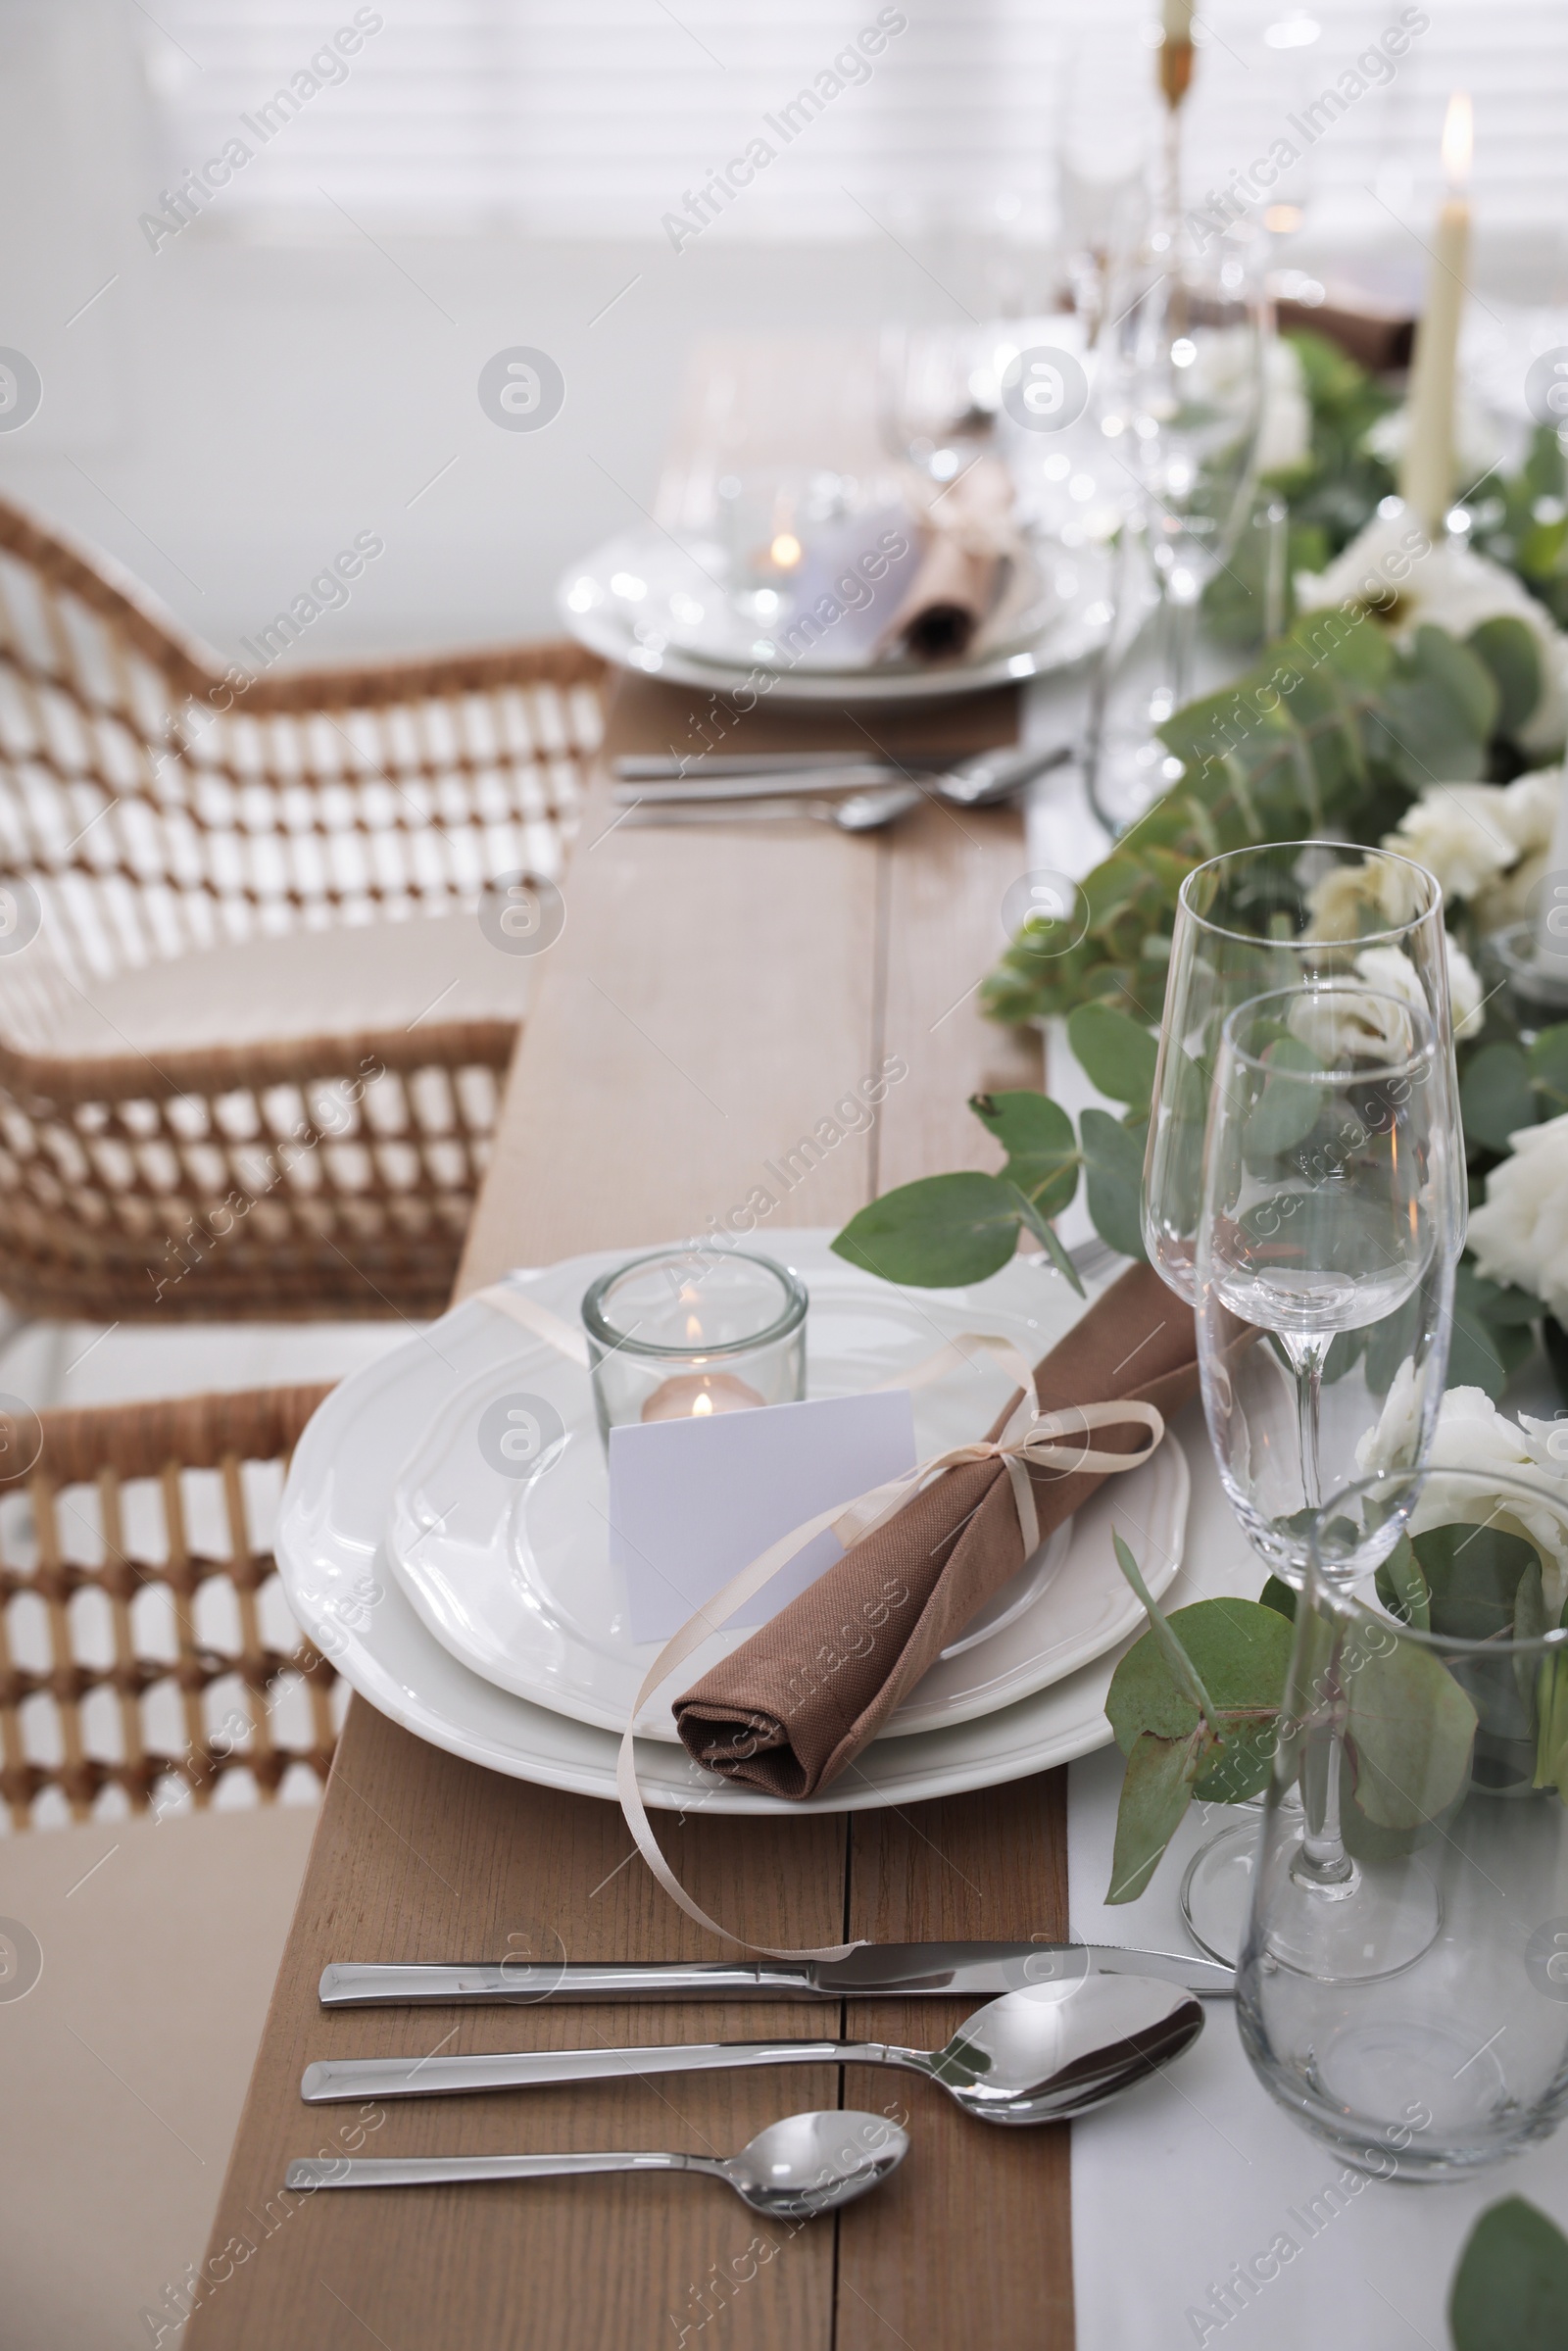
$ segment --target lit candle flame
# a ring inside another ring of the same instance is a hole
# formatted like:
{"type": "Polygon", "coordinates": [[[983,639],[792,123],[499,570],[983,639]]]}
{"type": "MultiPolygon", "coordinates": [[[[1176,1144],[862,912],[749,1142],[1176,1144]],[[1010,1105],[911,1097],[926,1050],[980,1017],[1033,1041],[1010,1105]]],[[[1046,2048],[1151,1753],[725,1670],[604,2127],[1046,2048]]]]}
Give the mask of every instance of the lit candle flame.
{"type": "Polygon", "coordinates": [[[1470,96],[1464,92],[1454,92],[1449,98],[1442,139],[1442,161],[1448,187],[1453,193],[1461,193],[1468,187],[1473,156],[1473,111],[1470,96]]]}
{"type": "Polygon", "coordinates": [[[686,1336],[689,1341],[696,1341],[701,1339],[703,1335],[700,1316],[690,1312],[686,1319],[686,1336]]]}
{"type": "Polygon", "coordinates": [[[791,532],[779,532],[772,541],[768,552],[772,561],[779,569],[791,569],[800,563],[803,552],[802,542],[791,532]]]}
{"type": "Polygon", "coordinates": [[[713,1408],[711,1396],[706,1393],[701,1393],[695,1397],[692,1407],[692,1417],[710,1416],[713,1408]]]}

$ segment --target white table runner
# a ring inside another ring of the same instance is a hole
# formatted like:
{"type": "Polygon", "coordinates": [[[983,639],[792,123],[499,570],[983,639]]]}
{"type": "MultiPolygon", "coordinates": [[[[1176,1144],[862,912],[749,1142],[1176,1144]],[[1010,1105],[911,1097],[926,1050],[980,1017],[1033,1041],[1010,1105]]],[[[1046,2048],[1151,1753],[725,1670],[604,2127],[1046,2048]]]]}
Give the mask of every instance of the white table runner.
{"type": "MultiPolygon", "coordinates": [[[[1475,2217],[1500,2198],[1520,2194],[1568,2226],[1568,2126],[1543,2147],[1460,2185],[1400,2185],[1348,2173],[1332,2148],[1299,2129],[1260,2086],[1243,2052],[1230,2005],[1210,2001],[1205,2033],[1166,2074],[1073,2126],[1072,2199],[1078,2351],[1191,2351],[1197,2344],[1254,2351],[1450,2351],[1446,2312],[1453,2271],[1475,2217]],[[1273,2249],[1278,2275],[1239,2295],[1232,2272],[1273,2249]]],[[[1192,1850],[1212,1832],[1245,1816],[1227,1807],[1194,1808],[1145,1895],[1134,1904],[1105,1908],[1122,1757],[1110,1748],[1071,1766],[1069,1805],[1070,1916],[1075,1936],[1176,1950],[1191,1948],[1177,1912],[1181,1879],[1192,1850]]],[[[1194,1474],[1183,1576],[1167,1606],[1230,1589],[1257,1592],[1265,1580],[1225,1501],[1196,1404],[1178,1421],[1194,1474]]],[[[1521,1976],[1517,1997],[1534,1997],[1521,1976]]]]}

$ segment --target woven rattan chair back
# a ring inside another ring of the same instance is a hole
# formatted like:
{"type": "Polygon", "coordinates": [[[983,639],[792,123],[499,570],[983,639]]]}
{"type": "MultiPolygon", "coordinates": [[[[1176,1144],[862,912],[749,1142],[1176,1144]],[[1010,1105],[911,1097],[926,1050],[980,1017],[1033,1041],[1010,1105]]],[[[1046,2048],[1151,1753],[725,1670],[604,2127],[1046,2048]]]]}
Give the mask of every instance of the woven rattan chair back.
{"type": "Polygon", "coordinates": [[[0,1482],[0,1790],[13,1830],[88,1817],[116,1788],[132,1813],[308,1795],[329,1768],[344,1690],[327,1658],[292,1625],[270,1547],[288,1454],[326,1387],[295,1387],[32,1415],[0,1414],[0,1455],[18,1462],[18,1473],[0,1482]]]}
{"type": "Polygon", "coordinates": [[[323,1004],[320,1035],[172,1050],[64,1053],[51,1045],[51,1006],[109,999],[124,974],[236,943],[471,911],[503,876],[558,874],[600,726],[601,663],[572,644],[537,644],[432,661],[321,671],[222,670],[131,582],[0,500],[0,1294],[21,1312],[112,1321],[167,1314],[227,1318],[435,1313],[446,1303],[515,1034],[516,1017],[400,1018],[341,1036],[323,1004]]]}

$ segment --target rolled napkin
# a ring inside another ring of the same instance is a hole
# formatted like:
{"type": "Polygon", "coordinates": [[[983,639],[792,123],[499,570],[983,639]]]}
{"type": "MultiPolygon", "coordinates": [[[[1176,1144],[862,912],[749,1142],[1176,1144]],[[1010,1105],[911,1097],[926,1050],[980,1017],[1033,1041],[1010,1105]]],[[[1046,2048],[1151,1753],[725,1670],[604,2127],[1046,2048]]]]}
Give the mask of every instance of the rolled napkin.
{"type": "Polygon", "coordinates": [[[924,510],[919,518],[926,539],[917,571],[883,633],[881,651],[901,651],[921,660],[956,659],[967,652],[997,602],[999,571],[1016,562],[1020,544],[1013,509],[1013,486],[1004,466],[994,458],[980,458],[945,491],[922,495],[924,510]]]}
{"type": "MultiPolygon", "coordinates": [[[[842,1773],[973,1615],[1021,1568],[1026,1553],[1007,1465],[992,1458],[949,1468],[674,1703],[676,1726],[689,1752],[704,1766],[778,1798],[808,1798],[842,1773]]],[[[1042,1412],[1129,1399],[1153,1406],[1167,1419],[1198,1390],[1194,1315],[1146,1264],[1125,1272],[1037,1367],[1034,1386],[1042,1412]]],[[[1103,1474],[1029,1467],[1041,1541],[1084,1504],[1103,1482],[1103,1474]]],[[[1105,1452],[1139,1452],[1148,1442],[1147,1429],[1133,1423],[1095,1432],[1093,1445],[1105,1452]]],[[[1013,1411],[1014,1397],[989,1433],[999,1437],[1013,1411]]]]}

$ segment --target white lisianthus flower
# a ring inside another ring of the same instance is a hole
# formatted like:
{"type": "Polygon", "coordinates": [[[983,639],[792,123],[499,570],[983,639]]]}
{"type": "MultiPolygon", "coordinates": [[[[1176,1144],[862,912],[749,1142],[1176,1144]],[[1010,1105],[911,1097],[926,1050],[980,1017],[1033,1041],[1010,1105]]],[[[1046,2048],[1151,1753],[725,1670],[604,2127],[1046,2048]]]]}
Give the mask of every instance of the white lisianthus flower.
{"type": "MultiPolygon", "coordinates": [[[[1412,1536],[1452,1523],[1494,1525],[1530,1540],[1541,1554],[1548,1622],[1556,1623],[1568,1596],[1568,1445],[1564,1444],[1565,1424],[1521,1417],[1518,1425],[1506,1418],[1481,1388],[1448,1389],[1442,1399],[1425,1481],[1408,1528],[1412,1536]],[[1448,1471],[1518,1473],[1559,1497],[1522,1506],[1511,1496],[1494,1496],[1443,1476],[1448,1471]]],[[[1370,1463],[1372,1475],[1381,1464],[1370,1463]]]]}
{"type": "Polygon", "coordinates": [[[1361,972],[1369,983],[1369,993],[1345,985],[1301,992],[1293,999],[1286,1020],[1290,1033],[1313,1053],[1326,1070],[1344,1069],[1359,1061],[1391,1062],[1408,1059],[1415,1042],[1408,1007],[1427,1008],[1418,977],[1398,949],[1385,949],[1357,958],[1358,969],[1366,960],[1390,955],[1405,967],[1414,996],[1401,977],[1396,987],[1386,991],[1376,974],[1361,972]]]}
{"type": "MultiPolygon", "coordinates": [[[[1355,958],[1356,970],[1369,986],[1385,996],[1394,997],[1421,1011],[1430,1007],[1416,968],[1401,949],[1390,945],[1365,949],[1355,958]]],[[[1484,1025],[1480,1016],[1482,994],[1480,979],[1468,957],[1450,937],[1446,939],[1448,987],[1454,1034],[1459,1040],[1474,1034],[1484,1025]]]]}
{"type": "Polygon", "coordinates": [[[1360,1472],[1369,1477],[1419,1465],[1427,1381],[1426,1366],[1417,1374],[1412,1357],[1406,1356],[1396,1372],[1376,1427],[1366,1432],[1356,1445],[1355,1457],[1360,1472]]]}
{"type": "Polygon", "coordinates": [[[1485,888],[1473,902],[1472,911],[1483,935],[1523,919],[1534,910],[1536,888],[1547,870],[1558,810],[1568,787],[1568,769],[1561,765],[1519,777],[1504,789],[1500,820],[1520,843],[1521,857],[1506,874],[1485,888]]]}
{"type": "Polygon", "coordinates": [[[1382,847],[1409,857],[1435,875],[1446,901],[1474,898],[1526,857],[1548,848],[1564,784],[1564,768],[1558,767],[1528,773],[1503,788],[1480,783],[1429,785],[1402,815],[1395,832],[1385,837],[1382,847]]]}
{"type": "Polygon", "coordinates": [[[1520,853],[1503,824],[1499,806],[1504,796],[1499,787],[1471,783],[1429,787],[1401,815],[1395,833],[1385,837],[1385,846],[1404,854],[1433,873],[1446,902],[1473,897],[1484,886],[1511,868],[1520,853]]]}
{"type": "Polygon", "coordinates": [[[1487,1200],[1469,1216],[1469,1238],[1482,1275],[1495,1281],[1515,1284],[1543,1298],[1558,1321],[1568,1323],[1568,1112],[1509,1136],[1510,1155],[1487,1176],[1487,1200]]]}
{"type": "MultiPolygon", "coordinates": [[[[1309,937],[1328,941],[1351,941],[1379,929],[1396,929],[1415,919],[1422,907],[1423,895],[1419,877],[1412,873],[1403,843],[1397,845],[1398,855],[1387,857],[1369,850],[1358,865],[1334,863],[1307,890],[1307,903],[1312,919],[1309,937]]],[[[1383,847],[1395,846],[1390,840],[1383,847]]]]}
{"type": "Polygon", "coordinates": [[[1303,610],[1358,606],[1386,624],[1397,643],[1407,643],[1422,624],[1434,625],[1462,640],[1486,619],[1502,616],[1519,618],[1535,637],[1543,680],[1536,709],[1519,729],[1519,741],[1528,749],[1544,751],[1559,748],[1568,734],[1568,644],[1543,607],[1509,570],[1453,540],[1433,544],[1407,510],[1377,514],[1321,574],[1297,577],[1297,600],[1303,610]]]}

